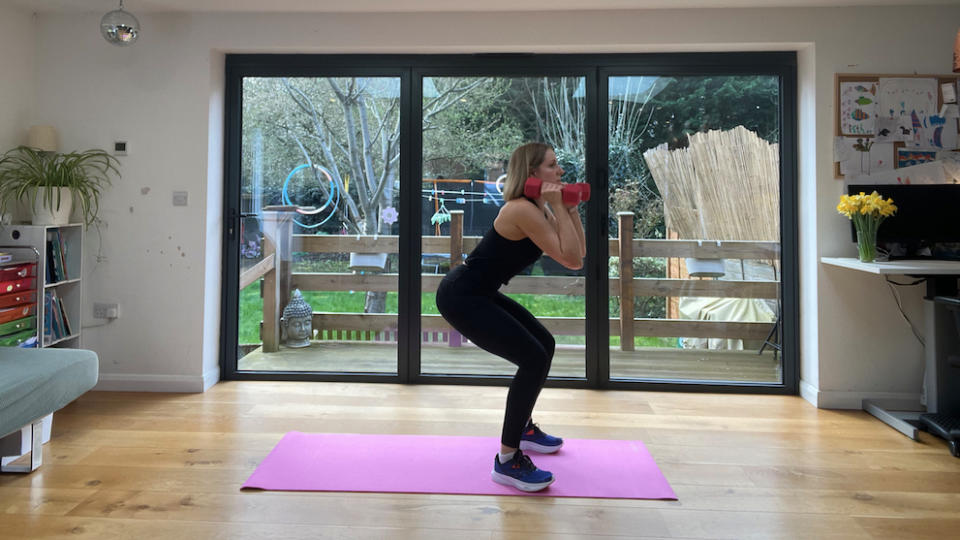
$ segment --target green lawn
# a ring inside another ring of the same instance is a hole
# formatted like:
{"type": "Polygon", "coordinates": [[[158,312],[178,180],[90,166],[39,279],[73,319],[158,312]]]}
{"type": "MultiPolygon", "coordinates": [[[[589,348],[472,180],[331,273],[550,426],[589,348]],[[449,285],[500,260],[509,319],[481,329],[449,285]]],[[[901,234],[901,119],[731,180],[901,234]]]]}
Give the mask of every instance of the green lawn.
{"type": "MultiPolygon", "coordinates": [[[[564,295],[515,294],[510,296],[529,309],[535,316],[554,317],[584,317],[584,298],[564,295]]],[[[239,343],[246,344],[260,343],[259,323],[262,318],[262,300],[259,295],[259,284],[255,282],[243,290],[240,295],[239,316],[239,343]]],[[[327,292],[303,291],[304,299],[314,311],[356,313],[363,313],[365,292],[327,292]]],[[[635,345],[639,347],[677,347],[676,338],[635,337],[635,345]]],[[[423,293],[421,297],[421,313],[426,314],[439,314],[435,304],[435,295],[431,293],[423,293]]],[[[398,313],[398,297],[396,292],[388,292],[387,297],[387,313],[398,313]]],[[[557,342],[564,344],[585,344],[585,336],[557,336],[557,342]]],[[[612,336],[610,340],[610,347],[619,346],[619,336],[612,336]]]]}

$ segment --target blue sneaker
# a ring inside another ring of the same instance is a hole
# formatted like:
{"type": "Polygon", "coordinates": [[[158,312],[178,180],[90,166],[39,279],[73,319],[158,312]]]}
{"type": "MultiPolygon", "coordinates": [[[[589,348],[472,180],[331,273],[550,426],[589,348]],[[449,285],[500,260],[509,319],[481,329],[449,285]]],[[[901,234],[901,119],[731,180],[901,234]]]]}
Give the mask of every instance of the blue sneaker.
{"type": "Polygon", "coordinates": [[[552,436],[542,431],[536,423],[528,422],[521,436],[520,449],[527,450],[531,450],[540,453],[555,453],[562,447],[563,443],[562,438],[552,436]]]}
{"type": "Polygon", "coordinates": [[[532,462],[529,457],[525,455],[518,449],[513,457],[505,463],[501,464],[497,454],[494,458],[494,467],[491,473],[493,481],[500,484],[510,486],[526,492],[535,492],[545,488],[554,482],[554,478],[551,472],[538,469],[532,462]]]}

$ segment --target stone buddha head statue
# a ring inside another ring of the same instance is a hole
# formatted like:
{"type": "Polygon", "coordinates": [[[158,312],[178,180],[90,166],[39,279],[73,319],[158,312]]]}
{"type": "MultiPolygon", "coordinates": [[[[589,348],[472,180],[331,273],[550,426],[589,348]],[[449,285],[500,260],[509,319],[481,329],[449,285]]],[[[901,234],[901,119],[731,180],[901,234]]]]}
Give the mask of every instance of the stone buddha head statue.
{"type": "Polygon", "coordinates": [[[309,346],[312,335],[312,307],[305,302],[299,289],[295,289],[291,295],[291,300],[283,310],[281,321],[281,327],[285,334],[287,347],[297,348],[309,346]]]}

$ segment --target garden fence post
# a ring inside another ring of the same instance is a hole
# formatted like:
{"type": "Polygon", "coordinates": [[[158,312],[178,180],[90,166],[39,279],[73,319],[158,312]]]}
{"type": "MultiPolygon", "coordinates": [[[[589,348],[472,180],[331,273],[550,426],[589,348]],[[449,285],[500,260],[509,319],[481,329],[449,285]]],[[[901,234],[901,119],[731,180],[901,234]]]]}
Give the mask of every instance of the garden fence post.
{"type": "Polygon", "coordinates": [[[269,216],[274,213],[263,212],[263,220],[264,234],[262,243],[264,257],[274,256],[272,268],[264,274],[261,286],[262,308],[262,318],[260,324],[260,336],[263,352],[277,352],[279,343],[279,328],[276,303],[272,301],[277,295],[276,262],[276,247],[273,240],[273,234],[267,234],[269,216]]]}
{"type": "Polygon", "coordinates": [[[277,262],[279,298],[278,307],[281,313],[286,304],[290,302],[292,290],[292,268],[293,238],[293,216],[291,211],[280,213],[277,225],[277,262]]]}
{"type": "Polygon", "coordinates": [[[634,351],[634,312],[633,275],[633,268],[632,264],[633,256],[632,242],[633,238],[633,222],[634,214],[630,212],[618,212],[619,275],[620,319],[620,348],[624,351],[634,351]]]}
{"type": "Polygon", "coordinates": [[[463,224],[464,214],[463,210],[454,210],[449,212],[451,216],[450,229],[450,270],[462,263],[463,243],[463,224]]]}
{"type": "Polygon", "coordinates": [[[261,325],[262,352],[278,352],[280,342],[280,319],[283,307],[289,299],[292,220],[290,211],[294,207],[278,206],[269,206],[264,208],[262,213],[263,219],[262,230],[264,239],[263,244],[263,256],[274,255],[274,268],[264,275],[262,292],[263,302],[263,317],[261,325]]]}
{"type": "MultiPolygon", "coordinates": [[[[450,229],[450,268],[451,270],[462,263],[463,243],[463,228],[464,214],[463,210],[454,210],[449,212],[451,216],[450,229]]],[[[449,347],[459,347],[462,343],[461,334],[452,328],[449,333],[448,341],[449,347]]]]}

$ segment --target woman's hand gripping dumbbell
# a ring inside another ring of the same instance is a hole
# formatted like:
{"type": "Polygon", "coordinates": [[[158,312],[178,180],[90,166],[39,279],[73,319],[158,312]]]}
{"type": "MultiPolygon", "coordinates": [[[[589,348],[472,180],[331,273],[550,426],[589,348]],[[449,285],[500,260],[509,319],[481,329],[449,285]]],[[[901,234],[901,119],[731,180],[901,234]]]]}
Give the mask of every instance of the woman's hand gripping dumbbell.
{"type": "MultiPolygon", "coordinates": [[[[589,183],[577,183],[573,184],[563,184],[561,190],[562,200],[564,205],[570,207],[576,206],[581,202],[587,202],[590,198],[591,191],[589,183]]],[[[541,197],[541,190],[543,183],[541,179],[531,176],[526,181],[524,187],[524,194],[531,199],[535,199],[541,197]]]]}

